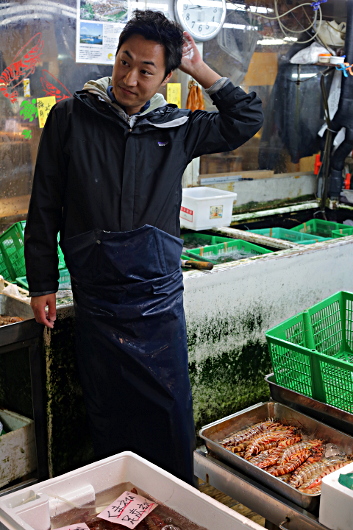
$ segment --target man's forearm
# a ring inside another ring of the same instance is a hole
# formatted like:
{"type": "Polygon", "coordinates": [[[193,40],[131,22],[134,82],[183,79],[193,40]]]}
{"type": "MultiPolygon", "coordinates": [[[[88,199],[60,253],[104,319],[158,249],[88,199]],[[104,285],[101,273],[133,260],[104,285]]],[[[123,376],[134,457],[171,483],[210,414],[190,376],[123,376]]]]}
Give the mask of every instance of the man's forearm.
{"type": "Polygon", "coordinates": [[[193,71],[192,76],[203,88],[208,89],[218,80],[222,77],[209,67],[206,63],[202,62],[197,65],[193,71]]]}

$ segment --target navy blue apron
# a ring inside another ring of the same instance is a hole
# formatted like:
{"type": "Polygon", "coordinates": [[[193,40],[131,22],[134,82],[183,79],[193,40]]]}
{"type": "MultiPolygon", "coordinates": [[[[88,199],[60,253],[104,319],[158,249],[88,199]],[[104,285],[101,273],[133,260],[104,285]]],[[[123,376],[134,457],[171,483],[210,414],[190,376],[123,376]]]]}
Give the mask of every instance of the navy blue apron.
{"type": "Polygon", "coordinates": [[[79,370],[96,457],[101,458],[126,450],[131,450],[189,483],[193,485],[193,453],[195,441],[191,391],[188,372],[187,340],[183,303],[183,284],[180,260],[183,241],[152,226],[146,225],[138,229],[127,232],[110,232],[95,230],[65,240],[63,246],[66,262],[72,277],[76,327],[76,346],[79,370]]]}

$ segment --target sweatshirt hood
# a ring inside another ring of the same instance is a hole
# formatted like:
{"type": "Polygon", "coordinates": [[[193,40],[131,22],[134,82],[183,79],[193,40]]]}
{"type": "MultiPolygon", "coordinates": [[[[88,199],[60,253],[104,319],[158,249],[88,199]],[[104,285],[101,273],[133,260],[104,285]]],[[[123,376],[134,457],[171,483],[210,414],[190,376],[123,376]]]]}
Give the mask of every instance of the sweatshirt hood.
{"type": "MultiPolygon", "coordinates": [[[[83,89],[97,95],[105,101],[117,109],[120,113],[122,112],[125,118],[131,119],[131,117],[127,115],[120,105],[112,101],[107,93],[107,89],[112,83],[112,77],[105,77],[97,80],[91,80],[86,83],[83,87],[83,89]]],[[[150,106],[145,111],[141,112],[138,116],[142,116],[156,109],[167,105],[167,102],[161,93],[157,93],[150,99],[150,106]]]]}

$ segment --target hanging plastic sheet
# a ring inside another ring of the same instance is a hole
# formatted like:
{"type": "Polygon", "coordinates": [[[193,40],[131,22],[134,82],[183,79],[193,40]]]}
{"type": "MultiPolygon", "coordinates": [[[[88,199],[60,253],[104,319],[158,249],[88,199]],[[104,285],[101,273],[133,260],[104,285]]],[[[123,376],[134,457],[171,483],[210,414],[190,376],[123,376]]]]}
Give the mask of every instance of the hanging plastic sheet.
{"type": "Polygon", "coordinates": [[[271,93],[269,104],[267,108],[259,152],[259,169],[273,169],[277,172],[286,172],[286,167],[283,157],[287,151],[293,163],[298,163],[300,158],[310,156],[318,152],[321,144],[317,132],[324,123],[324,114],[320,86],[320,74],[325,68],[317,65],[299,65],[288,63],[281,63],[279,67],[277,77],[271,93]]]}
{"type": "Polygon", "coordinates": [[[188,373],[186,330],[183,306],[183,284],[180,263],[182,240],[146,224],[137,230],[116,233],[96,230],[67,239],[63,246],[66,262],[71,273],[75,308],[78,365],[97,458],[127,450],[131,450],[189,483],[193,484],[193,452],[195,443],[191,391],[188,373]]]}
{"type": "Polygon", "coordinates": [[[204,57],[208,65],[221,75],[229,78],[236,86],[241,85],[248,70],[251,59],[256,48],[257,42],[261,37],[256,23],[258,19],[253,19],[251,13],[242,13],[238,11],[232,11],[227,13],[225,25],[216,38],[205,42],[203,45],[204,57]],[[229,23],[230,27],[226,27],[229,23]]]}

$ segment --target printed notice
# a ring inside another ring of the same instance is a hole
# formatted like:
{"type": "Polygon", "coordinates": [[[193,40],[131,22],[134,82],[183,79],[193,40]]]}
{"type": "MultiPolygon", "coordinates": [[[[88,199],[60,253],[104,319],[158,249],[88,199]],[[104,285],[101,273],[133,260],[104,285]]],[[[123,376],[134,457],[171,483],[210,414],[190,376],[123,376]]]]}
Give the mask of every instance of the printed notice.
{"type": "Polygon", "coordinates": [[[37,108],[38,112],[39,128],[43,128],[47,119],[49,113],[51,109],[55,104],[56,100],[55,96],[49,96],[41,98],[37,98],[37,108]]]}
{"type": "Polygon", "coordinates": [[[114,523],[118,523],[129,528],[134,529],[140,521],[141,522],[157,505],[157,504],[139,495],[126,491],[121,495],[107,508],[98,515],[98,517],[114,523]]]}
{"type": "Polygon", "coordinates": [[[114,64],[116,50],[120,33],[128,19],[129,14],[128,7],[128,0],[77,0],[77,19],[76,42],[76,62],[81,63],[108,64],[114,64]]]}
{"type": "Polygon", "coordinates": [[[62,527],[56,530],[90,530],[88,526],[84,523],[78,523],[68,526],[62,527]]]}

